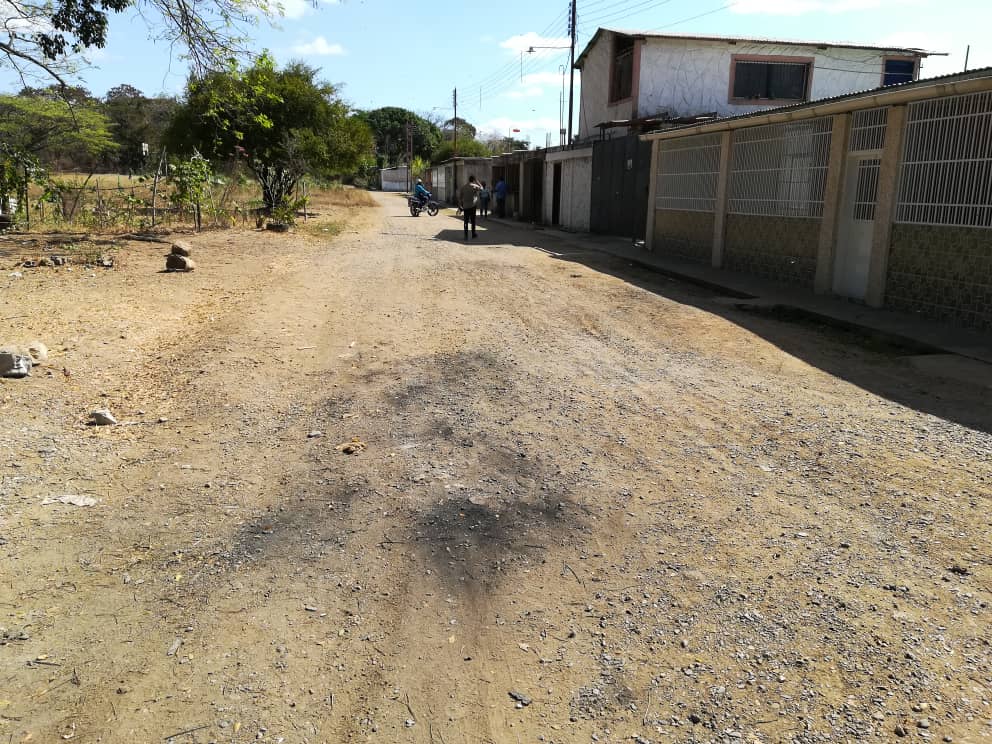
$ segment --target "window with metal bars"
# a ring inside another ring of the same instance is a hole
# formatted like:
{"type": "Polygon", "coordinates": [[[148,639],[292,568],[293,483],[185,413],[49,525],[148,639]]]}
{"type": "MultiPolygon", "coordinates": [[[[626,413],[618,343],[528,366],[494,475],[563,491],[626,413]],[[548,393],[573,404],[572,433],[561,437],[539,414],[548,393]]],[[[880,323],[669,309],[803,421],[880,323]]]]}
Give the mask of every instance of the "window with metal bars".
{"type": "Polygon", "coordinates": [[[828,117],[804,121],[753,127],[734,131],[730,171],[728,211],[734,214],[794,217],[822,217],[833,121],[828,117]]]}
{"type": "Polygon", "coordinates": [[[710,134],[663,141],[660,145],[656,190],[656,209],[711,212],[715,210],[716,191],[720,165],[721,134],[710,134]]]}
{"type": "Polygon", "coordinates": [[[959,226],[992,228],[992,91],[973,94],[935,99],[909,104],[908,109],[895,222],[914,224],[959,226]]]}

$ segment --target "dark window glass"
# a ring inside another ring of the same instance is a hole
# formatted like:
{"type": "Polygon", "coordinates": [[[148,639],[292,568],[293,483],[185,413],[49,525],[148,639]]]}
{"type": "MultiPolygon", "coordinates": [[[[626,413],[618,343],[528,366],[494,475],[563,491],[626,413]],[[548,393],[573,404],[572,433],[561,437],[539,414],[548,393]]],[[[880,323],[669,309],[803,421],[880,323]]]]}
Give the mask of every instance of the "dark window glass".
{"type": "Polygon", "coordinates": [[[634,43],[632,38],[617,36],[615,43],[610,90],[610,102],[616,101],[628,98],[632,95],[633,67],[633,59],[634,43]]]}
{"type": "Polygon", "coordinates": [[[809,70],[809,64],[792,63],[760,62],[740,61],[735,63],[735,71],[733,91],[733,99],[751,100],[805,101],[807,97],[809,70]]]}
{"type": "Polygon", "coordinates": [[[914,81],[916,66],[914,60],[901,60],[891,59],[885,61],[883,84],[885,86],[914,81]]]}

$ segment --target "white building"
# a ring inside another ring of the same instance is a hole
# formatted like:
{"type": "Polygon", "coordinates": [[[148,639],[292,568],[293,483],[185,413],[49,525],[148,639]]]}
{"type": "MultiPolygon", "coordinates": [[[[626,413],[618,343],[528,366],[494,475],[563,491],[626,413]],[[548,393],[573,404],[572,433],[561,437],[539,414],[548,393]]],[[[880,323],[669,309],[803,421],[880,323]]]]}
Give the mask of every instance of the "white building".
{"type": "Polygon", "coordinates": [[[575,63],[582,73],[578,139],[596,138],[604,128],[617,130],[614,134],[625,134],[640,123],[656,127],[659,120],[682,120],[711,114],[726,117],[915,80],[919,77],[920,60],[931,53],[918,49],[817,42],[646,33],[599,28],[575,63]]]}
{"type": "Polygon", "coordinates": [[[407,166],[397,166],[395,167],[380,169],[380,175],[381,187],[383,191],[392,192],[406,192],[411,188],[409,174],[409,170],[407,166]]]}

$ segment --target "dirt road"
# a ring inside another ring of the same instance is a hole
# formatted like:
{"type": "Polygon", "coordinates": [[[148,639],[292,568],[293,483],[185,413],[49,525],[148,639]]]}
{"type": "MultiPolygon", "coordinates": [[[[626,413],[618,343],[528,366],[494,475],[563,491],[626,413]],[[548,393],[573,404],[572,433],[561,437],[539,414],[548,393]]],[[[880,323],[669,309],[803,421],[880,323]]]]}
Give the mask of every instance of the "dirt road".
{"type": "Polygon", "coordinates": [[[17,245],[0,247],[0,342],[42,338],[53,350],[50,372],[0,383],[0,742],[416,742],[427,744],[546,742],[806,742],[917,739],[974,743],[992,736],[992,510],[992,409],[988,379],[950,380],[911,352],[787,319],[743,312],[713,293],[656,277],[540,232],[493,224],[467,245],[452,214],[411,219],[397,197],[381,196],[382,209],[357,213],[334,240],[318,220],[287,236],[237,230],[193,237],[197,272],[161,275],[161,246],[128,244],[113,270],[35,269],[10,279],[17,245]],[[115,427],[86,427],[87,412],[106,405],[124,423],[115,427]],[[94,507],[43,503],[66,493],[93,496],[94,507]]]}

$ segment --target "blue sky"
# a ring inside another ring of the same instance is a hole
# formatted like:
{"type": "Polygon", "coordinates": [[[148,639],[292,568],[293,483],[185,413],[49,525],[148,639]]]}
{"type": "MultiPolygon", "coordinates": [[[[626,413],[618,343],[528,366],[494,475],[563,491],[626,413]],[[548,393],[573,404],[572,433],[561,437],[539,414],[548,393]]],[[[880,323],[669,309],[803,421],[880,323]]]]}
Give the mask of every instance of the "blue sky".
{"type": "MultiPolygon", "coordinates": [[[[535,145],[544,145],[548,134],[556,144],[566,49],[539,49],[528,55],[527,48],[566,46],[567,1],[503,0],[489,3],[419,2],[408,0],[318,0],[315,8],[306,0],[283,0],[285,14],[276,28],[260,25],[252,34],[256,49],[268,48],[280,63],[299,58],[321,69],[325,80],[342,84],[344,97],[356,108],[371,108],[392,105],[451,118],[452,89],[459,90],[459,114],[485,132],[503,133],[516,128],[535,145]]],[[[970,67],[992,65],[992,43],[987,32],[992,24],[992,3],[983,0],[585,0],[578,0],[579,52],[599,26],[643,30],[855,42],[919,47],[949,52],[950,56],[924,62],[924,77],[963,69],[965,47],[971,43],[970,67]]],[[[112,20],[107,48],[93,55],[91,68],[82,72],[83,83],[99,96],[115,85],[128,82],[147,94],[181,92],[186,76],[185,66],[165,45],[148,42],[142,21],[128,14],[112,20]]],[[[11,90],[18,86],[0,69],[0,88],[11,90]]]]}

